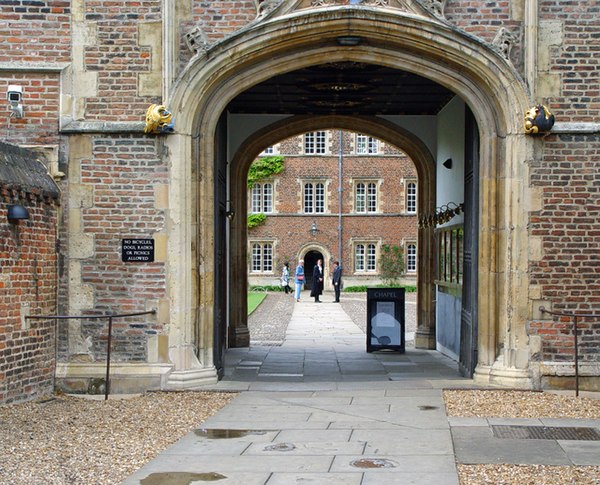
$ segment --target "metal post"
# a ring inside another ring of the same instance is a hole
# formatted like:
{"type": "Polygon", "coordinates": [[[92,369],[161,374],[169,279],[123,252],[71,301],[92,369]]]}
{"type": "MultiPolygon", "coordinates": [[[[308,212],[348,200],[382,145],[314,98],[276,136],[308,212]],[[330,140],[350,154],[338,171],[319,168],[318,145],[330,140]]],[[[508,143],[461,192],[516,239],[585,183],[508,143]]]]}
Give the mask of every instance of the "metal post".
{"type": "Polygon", "coordinates": [[[105,400],[108,400],[109,393],[110,363],[111,348],[112,334],[112,316],[108,316],[108,331],[107,354],[106,374],[105,385],[105,400]]]}
{"type": "Polygon", "coordinates": [[[580,396],[579,395],[579,376],[578,353],[578,322],[577,317],[578,316],[574,315],[574,349],[575,355],[574,353],[575,363],[575,377],[576,393],[576,397],[580,396]]]}

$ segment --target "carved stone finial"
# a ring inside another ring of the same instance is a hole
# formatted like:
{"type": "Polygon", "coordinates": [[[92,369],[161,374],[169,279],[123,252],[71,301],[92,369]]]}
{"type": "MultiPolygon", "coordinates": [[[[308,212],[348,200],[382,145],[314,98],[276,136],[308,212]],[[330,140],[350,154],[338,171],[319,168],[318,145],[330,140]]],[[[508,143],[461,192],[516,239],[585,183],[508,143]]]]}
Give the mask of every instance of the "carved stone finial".
{"type": "Polygon", "coordinates": [[[174,125],[172,113],[163,105],[151,104],[146,113],[146,125],[144,131],[145,133],[160,134],[172,133],[174,130],[174,125]]]}
{"type": "Polygon", "coordinates": [[[436,16],[445,19],[445,8],[447,0],[424,0],[424,6],[436,16]]]}
{"type": "Polygon", "coordinates": [[[267,14],[279,6],[282,2],[282,0],[255,0],[255,3],[257,11],[257,18],[263,16],[267,14]]]}
{"type": "Polygon", "coordinates": [[[518,42],[518,38],[512,33],[505,28],[501,27],[494,39],[492,43],[495,48],[502,54],[505,59],[510,59],[510,55],[512,47],[518,42]]]}
{"type": "Polygon", "coordinates": [[[191,52],[195,54],[199,52],[208,50],[210,44],[206,35],[200,26],[196,25],[192,30],[185,34],[186,43],[191,52]]]}
{"type": "Polygon", "coordinates": [[[546,133],[550,131],[554,125],[555,119],[554,115],[550,112],[546,106],[540,104],[531,108],[525,113],[524,128],[526,134],[534,135],[546,133]]]}

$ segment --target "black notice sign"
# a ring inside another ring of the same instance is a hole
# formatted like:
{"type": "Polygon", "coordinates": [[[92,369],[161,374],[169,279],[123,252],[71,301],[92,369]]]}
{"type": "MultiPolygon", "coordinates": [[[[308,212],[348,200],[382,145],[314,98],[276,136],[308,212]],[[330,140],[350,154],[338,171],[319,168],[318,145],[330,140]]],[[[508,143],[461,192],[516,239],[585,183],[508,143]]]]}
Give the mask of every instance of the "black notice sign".
{"type": "Polygon", "coordinates": [[[130,239],[122,239],[122,262],[136,262],[141,263],[154,261],[154,239],[130,239]]]}

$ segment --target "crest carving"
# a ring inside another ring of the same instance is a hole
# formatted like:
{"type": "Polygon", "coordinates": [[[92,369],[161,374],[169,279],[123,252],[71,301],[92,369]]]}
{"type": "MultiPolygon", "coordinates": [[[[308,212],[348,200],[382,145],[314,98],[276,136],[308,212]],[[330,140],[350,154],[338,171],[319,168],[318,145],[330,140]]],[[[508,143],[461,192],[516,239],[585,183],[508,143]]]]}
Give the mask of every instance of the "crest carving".
{"type": "Polygon", "coordinates": [[[525,133],[531,135],[535,135],[547,133],[552,129],[555,119],[554,115],[550,112],[546,106],[539,104],[531,108],[525,113],[524,124],[525,133]]]}
{"type": "Polygon", "coordinates": [[[185,34],[185,40],[189,50],[194,54],[198,54],[199,52],[203,52],[209,50],[210,44],[208,38],[200,26],[196,25],[192,30],[185,34]]]}

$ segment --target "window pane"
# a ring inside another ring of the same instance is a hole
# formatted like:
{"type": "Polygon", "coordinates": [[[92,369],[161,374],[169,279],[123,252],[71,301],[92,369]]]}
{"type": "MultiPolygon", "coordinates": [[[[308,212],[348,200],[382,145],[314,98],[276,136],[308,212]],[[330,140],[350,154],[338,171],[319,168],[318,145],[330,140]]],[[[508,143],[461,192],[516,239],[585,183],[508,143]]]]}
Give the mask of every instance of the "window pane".
{"type": "Polygon", "coordinates": [[[262,152],[265,154],[274,154],[274,147],[272,146],[268,147],[262,152]]]}
{"type": "Polygon", "coordinates": [[[263,272],[271,272],[273,269],[273,249],[272,244],[266,243],[263,247],[263,272]]]}
{"type": "Polygon", "coordinates": [[[416,249],[416,245],[410,243],[407,247],[407,272],[416,272],[417,267],[416,264],[416,258],[417,254],[416,249]]]}
{"type": "Polygon", "coordinates": [[[315,134],[314,132],[310,132],[305,134],[305,144],[304,146],[306,155],[307,154],[314,154],[315,152],[315,134]]]}
{"type": "Polygon", "coordinates": [[[251,210],[253,213],[257,213],[261,212],[261,185],[259,184],[254,184],[253,188],[252,189],[252,205],[251,210]]]}
{"type": "Polygon", "coordinates": [[[411,182],[407,184],[406,197],[406,211],[410,213],[415,213],[417,210],[417,186],[415,182],[411,182]]]}
{"type": "Polygon", "coordinates": [[[325,213],[325,186],[321,183],[317,183],[315,186],[315,213],[325,213]]]}
{"type": "Polygon", "coordinates": [[[252,271],[255,272],[260,272],[261,270],[261,248],[260,244],[253,244],[252,247],[252,271]]]}
{"type": "Polygon", "coordinates": [[[356,186],[356,212],[366,212],[366,204],[365,183],[358,183],[356,186]]]}
{"type": "Polygon", "coordinates": [[[367,271],[375,271],[376,269],[376,254],[375,245],[370,243],[367,247],[367,271]]]}
{"type": "Polygon", "coordinates": [[[263,185],[263,212],[267,213],[271,213],[273,210],[273,188],[272,184],[268,183],[263,185]]]}
{"type": "Polygon", "coordinates": [[[320,132],[316,132],[315,149],[314,153],[321,154],[325,154],[326,152],[325,147],[326,149],[326,132],[324,131],[318,131],[320,132]]]}
{"type": "Polygon", "coordinates": [[[355,271],[364,271],[365,269],[365,249],[364,245],[360,244],[358,244],[355,248],[355,271]]]}
{"type": "Polygon", "coordinates": [[[367,146],[367,138],[366,136],[361,134],[357,134],[356,145],[356,150],[357,154],[366,154],[368,149],[367,146]]]}
{"type": "Polygon", "coordinates": [[[369,183],[368,186],[368,190],[367,211],[370,212],[376,212],[377,210],[377,187],[375,183],[369,183]]]}
{"type": "Polygon", "coordinates": [[[311,213],[314,211],[313,202],[313,185],[312,183],[308,183],[304,185],[304,212],[307,213],[311,213]]]}
{"type": "Polygon", "coordinates": [[[378,152],[378,140],[372,137],[368,137],[368,153],[371,154],[377,154],[378,152]]]}

